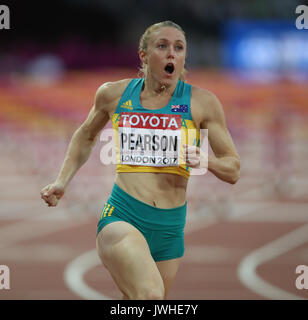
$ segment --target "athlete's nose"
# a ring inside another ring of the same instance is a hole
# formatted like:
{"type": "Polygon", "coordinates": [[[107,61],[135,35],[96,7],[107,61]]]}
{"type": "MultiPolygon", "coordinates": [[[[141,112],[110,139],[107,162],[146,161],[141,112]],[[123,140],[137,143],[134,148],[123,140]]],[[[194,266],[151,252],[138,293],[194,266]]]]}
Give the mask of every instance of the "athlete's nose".
{"type": "Polygon", "coordinates": [[[175,55],[174,54],[174,50],[172,46],[169,46],[168,53],[168,58],[172,58],[173,59],[175,55]]]}

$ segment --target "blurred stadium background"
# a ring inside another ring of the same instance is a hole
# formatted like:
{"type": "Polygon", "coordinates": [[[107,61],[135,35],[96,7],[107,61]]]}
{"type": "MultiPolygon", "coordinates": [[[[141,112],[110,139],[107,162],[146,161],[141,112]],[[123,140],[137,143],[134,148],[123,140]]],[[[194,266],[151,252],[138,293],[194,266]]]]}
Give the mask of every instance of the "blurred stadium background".
{"type": "Polygon", "coordinates": [[[308,2],[292,0],[233,0],[137,0],[133,1],[117,0],[64,0],[49,2],[1,1],[10,8],[10,30],[0,30],[0,264],[10,267],[10,290],[0,290],[0,299],[116,299],[122,297],[105,269],[100,265],[95,250],[96,224],[102,207],[112,187],[115,170],[114,166],[102,166],[99,156],[103,143],[98,141],[90,159],[73,179],[57,208],[47,208],[39,197],[41,188],[55,179],[63,159],[72,134],[86,117],[92,105],[96,90],[104,82],[137,76],[139,65],[137,50],[140,36],[149,25],[164,20],[173,20],[185,30],[188,44],[187,81],[215,93],[223,104],[229,128],[242,160],[241,179],[233,186],[223,183],[210,174],[190,177],[188,194],[189,208],[186,231],[186,253],[169,299],[308,299],[308,290],[296,288],[296,266],[308,264],[308,74],[308,30],[295,28],[295,8],[308,2]]]}

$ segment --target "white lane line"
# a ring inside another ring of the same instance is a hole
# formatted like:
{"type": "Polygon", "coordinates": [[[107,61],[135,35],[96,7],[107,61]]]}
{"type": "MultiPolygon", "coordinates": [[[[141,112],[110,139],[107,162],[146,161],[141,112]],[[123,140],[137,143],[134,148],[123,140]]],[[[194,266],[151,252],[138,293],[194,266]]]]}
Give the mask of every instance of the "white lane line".
{"type": "Polygon", "coordinates": [[[308,222],[307,205],[306,203],[289,203],[286,206],[284,203],[274,202],[267,202],[263,205],[252,205],[248,202],[242,202],[238,201],[234,204],[232,204],[232,210],[230,210],[230,214],[227,215],[228,220],[236,222],[287,222],[295,223],[300,222],[306,223],[308,222]],[[252,212],[251,206],[254,210],[252,212]],[[278,212],[273,214],[272,212],[278,212]]]}
{"type": "MultiPolygon", "coordinates": [[[[20,221],[4,226],[0,228],[0,247],[10,246],[19,242],[40,237],[56,232],[62,231],[69,228],[73,228],[87,223],[89,218],[93,218],[93,216],[83,215],[85,210],[83,205],[79,203],[70,205],[65,208],[49,208],[43,207],[36,209],[35,214],[27,218],[26,212],[24,215],[24,219],[20,221]]],[[[92,204],[96,212],[99,205],[92,202],[91,207],[87,206],[92,212],[92,204]]]]}
{"type": "MultiPolygon", "coordinates": [[[[67,286],[77,295],[81,296],[85,299],[98,299],[96,300],[104,299],[112,299],[103,295],[99,292],[90,288],[83,280],[83,275],[91,269],[88,269],[78,265],[78,257],[72,261],[73,264],[68,271],[66,269],[65,272],[66,273],[74,272],[74,277],[70,277],[66,276],[65,279],[67,286]],[[76,259],[77,259],[77,263],[73,263],[76,259]],[[90,292],[89,297],[86,293],[90,292]]],[[[186,227],[185,234],[189,234],[213,225],[220,220],[213,214],[209,214],[204,217],[201,221],[195,218],[198,216],[202,216],[204,209],[198,209],[194,214],[195,217],[188,222],[186,227]]],[[[90,255],[86,254],[92,252],[93,255],[96,250],[92,250],[83,254],[83,259],[92,259],[92,263],[89,262],[89,266],[92,268],[96,266],[101,264],[100,259],[96,258],[97,264],[94,263],[95,258],[90,255]]],[[[242,212],[241,215],[236,217],[236,222],[240,222],[241,218],[246,214],[242,212]]],[[[232,215],[229,218],[228,215],[225,218],[226,221],[235,219],[232,215]]],[[[212,211],[211,207],[207,207],[207,210],[212,211]]],[[[276,221],[279,221],[279,217],[277,217],[276,221]]],[[[87,263],[81,260],[81,262],[86,264],[87,263]]],[[[267,284],[261,278],[260,280],[267,284]]],[[[250,212],[246,213],[249,214],[253,214],[250,212]]],[[[256,271],[252,271],[253,274],[256,271]]],[[[97,256],[97,253],[94,254],[97,256]]]]}
{"type": "Polygon", "coordinates": [[[33,262],[38,262],[42,263],[49,262],[67,262],[67,260],[75,256],[77,251],[68,246],[64,245],[50,244],[39,244],[24,245],[16,244],[7,248],[8,249],[2,248],[1,251],[1,260],[5,261],[8,260],[16,262],[23,262],[27,260],[33,262]]]}
{"type": "MultiPolygon", "coordinates": [[[[100,293],[100,292],[89,287],[84,280],[84,275],[91,269],[101,264],[96,249],[94,249],[84,253],[73,260],[66,266],[64,273],[64,280],[69,289],[73,291],[76,295],[81,297],[87,300],[109,300],[113,299],[100,293]]],[[[202,228],[208,227],[210,225],[214,224],[216,221],[212,216],[211,219],[205,219],[201,222],[191,224],[185,234],[194,232],[202,228]]]]}
{"type": "MultiPolygon", "coordinates": [[[[269,243],[262,247],[255,250],[241,260],[238,269],[238,276],[241,282],[252,291],[260,295],[269,299],[280,300],[306,300],[302,297],[288,292],[271,284],[268,283],[258,276],[256,271],[257,267],[289,251],[307,242],[308,240],[308,224],[300,227],[293,231],[269,243]]],[[[295,285],[295,278],[294,280],[294,287],[295,285]]]]}
{"type": "Polygon", "coordinates": [[[229,264],[232,263],[236,264],[238,261],[247,251],[246,249],[238,248],[234,248],[217,245],[205,245],[199,244],[201,245],[191,245],[187,246],[187,250],[185,252],[185,262],[196,263],[217,264],[217,263],[221,264],[225,263],[229,264]]]}
{"type": "Polygon", "coordinates": [[[62,231],[68,228],[72,228],[84,224],[85,220],[73,220],[69,221],[61,221],[61,224],[57,221],[42,222],[38,221],[30,220],[19,222],[0,228],[0,247],[10,246],[19,242],[35,238],[42,237],[51,233],[62,231]]]}
{"type": "Polygon", "coordinates": [[[94,249],[84,253],[73,260],[66,266],[64,273],[64,280],[67,285],[76,295],[81,297],[87,300],[109,300],[112,299],[91,288],[86,284],[83,278],[84,274],[89,270],[95,267],[101,263],[98,257],[96,249],[94,249]]]}

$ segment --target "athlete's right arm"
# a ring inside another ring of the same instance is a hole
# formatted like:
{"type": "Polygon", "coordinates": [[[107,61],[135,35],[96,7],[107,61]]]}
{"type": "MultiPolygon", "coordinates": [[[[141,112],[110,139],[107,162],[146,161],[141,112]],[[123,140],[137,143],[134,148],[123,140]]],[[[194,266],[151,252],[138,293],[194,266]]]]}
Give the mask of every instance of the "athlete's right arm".
{"type": "Polygon", "coordinates": [[[63,163],[57,178],[54,183],[49,184],[41,190],[41,198],[50,206],[56,206],[58,202],[63,195],[68,184],[82,165],[87,161],[89,157],[101,130],[102,130],[109,120],[109,114],[113,111],[118,94],[121,90],[120,86],[115,83],[105,83],[96,92],[94,104],[89,113],[87,118],[84,122],[74,133],[71,140],[63,163]]]}

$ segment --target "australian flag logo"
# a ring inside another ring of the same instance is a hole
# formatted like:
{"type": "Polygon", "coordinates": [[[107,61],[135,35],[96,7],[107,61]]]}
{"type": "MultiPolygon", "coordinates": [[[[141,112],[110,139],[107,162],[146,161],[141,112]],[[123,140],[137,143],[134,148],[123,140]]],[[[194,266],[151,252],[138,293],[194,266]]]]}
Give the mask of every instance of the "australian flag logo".
{"type": "Polygon", "coordinates": [[[180,112],[187,113],[188,111],[188,105],[172,105],[171,108],[171,112],[180,112]]]}

